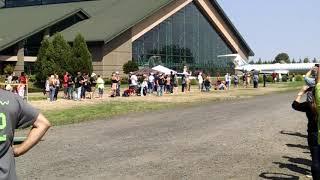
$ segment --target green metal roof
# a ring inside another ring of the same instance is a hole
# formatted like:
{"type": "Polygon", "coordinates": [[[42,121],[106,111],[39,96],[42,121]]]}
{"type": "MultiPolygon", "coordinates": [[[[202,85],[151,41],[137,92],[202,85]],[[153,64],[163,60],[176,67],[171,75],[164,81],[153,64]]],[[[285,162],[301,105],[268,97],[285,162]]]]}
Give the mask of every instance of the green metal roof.
{"type": "Polygon", "coordinates": [[[55,24],[60,21],[77,13],[81,12],[86,15],[86,12],[79,8],[67,8],[53,7],[47,8],[46,6],[42,7],[38,6],[33,7],[13,8],[8,8],[0,9],[0,50],[4,49],[15,44],[20,41],[55,24]]]}
{"type": "MultiPolygon", "coordinates": [[[[15,8],[0,9],[0,50],[2,50],[30,35],[37,30],[52,25],[52,23],[67,17],[67,16],[82,9],[84,13],[88,13],[89,19],[84,20],[68,28],[61,32],[67,41],[73,41],[76,34],[81,33],[88,42],[102,42],[106,43],[163,7],[175,0],[97,0],[95,1],[88,1],[69,3],[49,5],[35,6],[15,8]]],[[[219,6],[219,11],[226,20],[230,27],[244,46],[249,51],[248,53],[252,55],[253,53],[240,34],[235,28],[219,6]]],[[[217,1],[211,1],[213,5],[217,5],[217,1]]]]}

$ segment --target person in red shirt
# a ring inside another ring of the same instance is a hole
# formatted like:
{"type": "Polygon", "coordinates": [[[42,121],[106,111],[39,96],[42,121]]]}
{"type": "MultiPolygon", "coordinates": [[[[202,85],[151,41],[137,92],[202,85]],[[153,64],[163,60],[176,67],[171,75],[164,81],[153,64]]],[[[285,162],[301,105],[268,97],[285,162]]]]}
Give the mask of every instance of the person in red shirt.
{"type": "Polygon", "coordinates": [[[27,78],[24,72],[21,72],[21,74],[19,78],[18,79],[19,83],[23,84],[27,84],[27,78]]]}
{"type": "Polygon", "coordinates": [[[69,75],[68,77],[69,73],[67,72],[66,71],[63,78],[63,82],[64,94],[64,98],[67,99],[68,97],[68,87],[69,75]]]}

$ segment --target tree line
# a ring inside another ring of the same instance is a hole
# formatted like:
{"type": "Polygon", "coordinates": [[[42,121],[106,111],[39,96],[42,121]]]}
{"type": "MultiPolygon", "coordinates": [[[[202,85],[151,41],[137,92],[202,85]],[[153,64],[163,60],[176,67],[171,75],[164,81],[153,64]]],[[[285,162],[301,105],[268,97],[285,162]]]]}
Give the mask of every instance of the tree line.
{"type": "Polygon", "coordinates": [[[52,40],[48,38],[44,39],[41,44],[35,64],[35,69],[37,69],[35,75],[38,85],[44,83],[48,76],[54,74],[61,76],[66,72],[68,72],[73,75],[76,75],[77,72],[85,72],[91,74],[93,70],[92,63],[92,58],[91,54],[88,49],[86,42],[84,38],[80,33],[75,38],[71,46],[64,38],[59,32],[53,36],[52,40]]]}
{"type": "Polygon", "coordinates": [[[316,58],[310,59],[307,57],[303,59],[293,59],[295,58],[290,59],[289,55],[286,53],[281,53],[277,55],[274,60],[270,61],[263,61],[260,57],[258,61],[254,61],[252,60],[248,63],[251,64],[266,64],[283,63],[317,63],[320,61],[316,58]]]}

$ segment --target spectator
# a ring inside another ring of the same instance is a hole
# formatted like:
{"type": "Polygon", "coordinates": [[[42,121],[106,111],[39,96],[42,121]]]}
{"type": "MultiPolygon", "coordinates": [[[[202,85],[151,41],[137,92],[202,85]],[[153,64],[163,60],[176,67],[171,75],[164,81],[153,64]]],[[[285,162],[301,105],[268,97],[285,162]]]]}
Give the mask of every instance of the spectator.
{"type": "Polygon", "coordinates": [[[254,74],[253,77],[254,88],[258,88],[259,76],[260,75],[254,74]]]}
{"type": "Polygon", "coordinates": [[[75,96],[74,100],[78,101],[81,100],[81,94],[82,88],[83,78],[81,72],[78,72],[74,82],[75,82],[76,93],[75,96]]]}
{"type": "Polygon", "coordinates": [[[144,96],[148,93],[145,92],[147,92],[148,84],[148,79],[147,75],[143,75],[143,80],[141,84],[140,91],[140,96],[144,96]]]}
{"type": "Polygon", "coordinates": [[[98,89],[99,97],[99,99],[102,99],[104,90],[104,84],[105,82],[104,81],[100,76],[99,74],[98,77],[96,81],[97,84],[96,85],[98,89]]]}
{"type": "Polygon", "coordinates": [[[154,88],[155,84],[155,78],[153,73],[150,73],[149,77],[148,78],[148,92],[149,94],[153,94],[154,89],[155,87],[154,88]]]}
{"type": "Polygon", "coordinates": [[[90,99],[93,99],[94,98],[94,94],[96,90],[97,81],[96,83],[97,79],[97,77],[95,73],[92,73],[90,77],[91,92],[90,93],[90,99]]]}
{"type": "Polygon", "coordinates": [[[204,83],[204,87],[205,85],[206,92],[209,92],[211,88],[211,82],[210,77],[211,76],[207,75],[205,80],[204,83]]]}
{"type": "Polygon", "coordinates": [[[82,84],[81,91],[81,99],[85,100],[86,98],[86,93],[89,89],[88,90],[88,85],[89,79],[87,73],[83,73],[82,80],[81,86],[82,84]]]}
{"type": "Polygon", "coordinates": [[[68,81],[69,79],[68,74],[69,76],[68,72],[65,72],[63,79],[63,83],[64,95],[64,99],[67,99],[68,97],[68,81]]]}
{"type": "Polygon", "coordinates": [[[138,81],[138,79],[136,75],[131,73],[132,74],[130,78],[131,82],[130,86],[133,90],[134,88],[135,93],[137,91],[138,81]]]}
{"type": "Polygon", "coordinates": [[[110,97],[116,97],[116,93],[118,82],[116,75],[116,73],[112,73],[111,82],[112,80],[111,84],[112,82],[111,87],[111,93],[110,97]]]}
{"type": "Polygon", "coordinates": [[[187,85],[187,81],[186,77],[187,79],[185,72],[182,76],[181,80],[182,88],[182,92],[185,92],[186,90],[187,85]]]}
{"type": "Polygon", "coordinates": [[[264,86],[262,87],[266,87],[266,85],[267,77],[265,73],[263,75],[263,80],[264,86]]]}
{"type": "Polygon", "coordinates": [[[54,76],[55,80],[55,86],[56,90],[55,88],[54,100],[56,101],[58,98],[57,99],[60,88],[60,82],[59,77],[56,73],[54,76]]]}
{"type": "Polygon", "coordinates": [[[166,89],[166,93],[169,94],[171,93],[171,75],[169,76],[168,74],[165,79],[166,89]]]}
{"type": "Polygon", "coordinates": [[[202,72],[200,72],[197,79],[198,79],[198,83],[200,92],[202,92],[203,88],[203,81],[202,72]]]}
{"type": "Polygon", "coordinates": [[[230,88],[231,81],[231,77],[228,72],[225,76],[225,85],[229,91],[230,88]]]}
{"type": "Polygon", "coordinates": [[[49,92],[50,98],[50,102],[52,102],[56,99],[54,99],[56,88],[55,76],[53,75],[51,75],[49,79],[49,86],[50,94],[49,92]]]}
{"type": "Polygon", "coordinates": [[[173,83],[173,92],[174,94],[178,94],[178,81],[177,76],[174,72],[172,81],[173,83]]]}
{"type": "Polygon", "coordinates": [[[71,99],[75,98],[73,97],[74,85],[75,83],[74,82],[71,75],[69,73],[68,75],[68,91],[67,98],[71,100],[71,99]]]}
{"type": "Polygon", "coordinates": [[[116,92],[116,96],[120,96],[120,92],[121,78],[118,71],[116,73],[116,78],[118,83],[117,84],[116,92]]]}
{"type": "Polygon", "coordinates": [[[191,78],[190,80],[191,73],[188,73],[186,76],[186,84],[187,82],[186,87],[188,92],[192,91],[191,90],[191,78]]]}
{"type": "Polygon", "coordinates": [[[237,88],[238,88],[239,80],[239,78],[235,73],[234,78],[234,87],[237,88]]]}
{"type": "Polygon", "coordinates": [[[224,81],[223,81],[218,85],[217,89],[220,90],[227,90],[226,82],[224,81]]]}
{"type": "Polygon", "coordinates": [[[164,80],[164,76],[161,74],[159,74],[159,76],[156,81],[157,87],[157,95],[159,96],[163,96],[164,87],[165,83],[164,80]]]}

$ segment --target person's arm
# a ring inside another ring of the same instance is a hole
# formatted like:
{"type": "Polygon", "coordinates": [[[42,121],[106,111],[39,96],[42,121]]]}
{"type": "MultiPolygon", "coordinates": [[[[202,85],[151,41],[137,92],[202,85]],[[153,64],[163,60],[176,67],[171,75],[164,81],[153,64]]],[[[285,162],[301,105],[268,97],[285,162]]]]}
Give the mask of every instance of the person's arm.
{"type": "Polygon", "coordinates": [[[34,146],[38,143],[50,127],[51,126],[49,121],[41,114],[39,114],[36,120],[33,124],[33,126],[29,133],[27,138],[22,144],[13,146],[13,150],[15,158],[16,157],[18,157],[26,153],[27,152],[34,146]]]}
{"type": "Polygon", "coordinates": [[[305,93],[308,88],[308,86],[304,86],[299,92],[296,98],[292,104],[292,108],[295,110],[303,112],[306,112],[307,107],[307,103],[306,102],[302,103],[301,102],[301,98],[305,93]]]}

